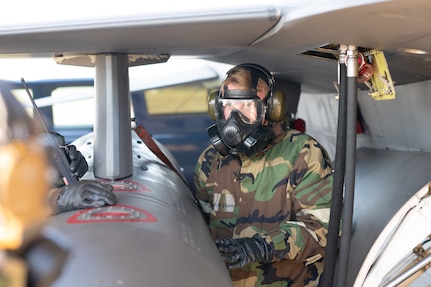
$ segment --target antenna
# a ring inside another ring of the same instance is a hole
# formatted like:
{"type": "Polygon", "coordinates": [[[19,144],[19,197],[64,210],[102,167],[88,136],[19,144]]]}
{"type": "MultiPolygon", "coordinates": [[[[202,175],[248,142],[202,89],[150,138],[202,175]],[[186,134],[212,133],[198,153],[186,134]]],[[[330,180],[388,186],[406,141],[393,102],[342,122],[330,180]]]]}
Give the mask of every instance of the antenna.
{"type": "Polygon", "coordinates": [[[66,185],[72,184],[78,182],[78,178],[72,174],[69,168],[69,158],[66,152],[67,145],[61,146],[56,141],[51,134],[45,121],[30,92],[25,80],[21,77],[21,81],[28,95],[33,106],[34,110],[42,124],[43,127],[48,136],[49,140],[50,140],[53,147],[53,155],[56,166],[66,185]]]}

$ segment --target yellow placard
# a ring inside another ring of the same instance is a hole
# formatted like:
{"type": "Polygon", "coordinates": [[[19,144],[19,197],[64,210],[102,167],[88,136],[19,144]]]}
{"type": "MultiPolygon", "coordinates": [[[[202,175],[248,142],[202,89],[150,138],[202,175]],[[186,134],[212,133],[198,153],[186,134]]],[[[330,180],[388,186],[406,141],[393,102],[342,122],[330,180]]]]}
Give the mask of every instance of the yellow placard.
{"type": "Polygon", "coordinates": [[[386,100],[395,99],[395,91],[394,86],[387,63],[386,59],[383,52],[376,49],[364,52],[364,56],[372,57],[370,61],[374,69],[374,72],[370,80],[371,85],[367,85],[370,89],[369,94],[373,99],[378,100],[386,100]]]}

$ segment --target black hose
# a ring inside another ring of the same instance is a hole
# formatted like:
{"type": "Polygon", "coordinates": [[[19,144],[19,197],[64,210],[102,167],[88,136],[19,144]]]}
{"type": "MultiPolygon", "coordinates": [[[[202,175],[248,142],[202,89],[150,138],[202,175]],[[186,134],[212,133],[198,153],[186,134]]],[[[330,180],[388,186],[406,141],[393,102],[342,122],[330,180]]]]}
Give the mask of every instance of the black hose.
{"type": "Polygon", "coordinates": [[[334,286],[333,282],[334,280],[336,265],[339,240],[340,221],[343,207],[343,194],[345,167],[346,134],[347,101],[346,68],[343,57],[339,64],[339,99],[338,114],[337,133],[336,150],[334,164],[334,177],[331,206],[331,210],[328,230],[326,251],[325,253],[324,272],[319,283],[320,287],[334,286]]]}
{"type": "MultiPolygon", "coordinates": [[[[344,207],[342,219],[342,235],[340,243],[340,247],[337,277],[337,287],[345,287],[346,283],[348,268],[352,230],[352,223],[354,199],[355,174],[356,160],[356,134],[357,112],[357,73],[356,76],[350,77],[348,71],[347,84],[347,120],[346,143],[346,156],[345,179],[344,207]]],[[[354,66],[357,71],[357,65],[354,66]]]]}

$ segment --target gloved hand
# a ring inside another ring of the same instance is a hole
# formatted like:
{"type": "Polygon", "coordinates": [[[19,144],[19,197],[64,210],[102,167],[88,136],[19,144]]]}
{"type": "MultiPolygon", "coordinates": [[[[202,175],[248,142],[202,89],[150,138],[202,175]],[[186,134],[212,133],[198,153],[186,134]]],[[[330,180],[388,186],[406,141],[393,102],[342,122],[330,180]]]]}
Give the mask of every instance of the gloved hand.
{"type": "MultiPolygon", "coordinates": [[[[81,152],[77,150],[76,146],[66,144],[65,139],[60,133],[53,131],[49,131],[49,134],[61,149],[63,147],[69,159],[69,168],[72,174],[78,178],[80,178],[86,173],[88,169],[88,165],[84,157],[81,152]]],[[[60,187],[64,185],[63,179],[60,177],[52,184],[56,187],[60,187]]]]}
{"type": "Polygon", "coordinates": [[[270,262],[273,258],[273,254],[274,250],[272,246],[265,241],[259,234],[255,234],[252,238],[242,238],[234,239],[230,238],[226,239],[216,239],[215,242],[217,247],[225,262],[229,268],[238,268],[254,262],[270,262]]]}
{"type": "Polygon", "coordinates": [[[62,188],[57,199],[57,208],[59,212],[63,212],[72,210],[88,208],[95,207],[99,207],[107,205],[114,205],[117,201],[115,194],[113,193],[113,189],[112,185],[107,184],[103,184],[97,181],[93,180],[81,180],[76,183],[62,187],[62,188]]]}
{"type": "Polygon", "coordinates": [[[72,145],[65,145],[67,146],[66,151],[68,156],[70,160],[69,168],[73,175],[79,178],[80,178],[86,173],[88,169],[88,165],[84,157],[81,153],[81,152],[76,149],[76,146],[72,145]]]}

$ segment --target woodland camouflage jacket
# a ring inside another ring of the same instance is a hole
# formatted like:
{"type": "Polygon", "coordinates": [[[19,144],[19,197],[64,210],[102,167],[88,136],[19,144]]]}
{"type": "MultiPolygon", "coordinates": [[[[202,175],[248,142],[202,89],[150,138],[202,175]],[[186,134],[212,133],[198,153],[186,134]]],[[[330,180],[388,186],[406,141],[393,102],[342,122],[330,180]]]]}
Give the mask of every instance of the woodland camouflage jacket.
{"type": "Polygon", "coordinates": [[[333,171],[330,159],[322,146],[311,137],[294,130],[283,131],[280,127],[274,145],[251,159],[241,155],[230,155],[223,157],[211,146],[202,152],[195,169],[194,177],[198,198],[204,211],[210,214],[209,229],[214,238],[230,238],[251,237],[258,232],[269,243],[273,244],[275,251],[273,262],[267,263],[254,263],[244,267],[230,270],[234,286],[316,286],[323,270],[323,261],[330,210],[333,178],[333,171]]]}

